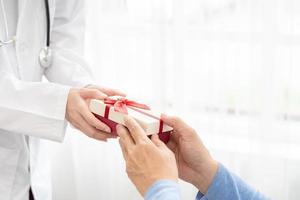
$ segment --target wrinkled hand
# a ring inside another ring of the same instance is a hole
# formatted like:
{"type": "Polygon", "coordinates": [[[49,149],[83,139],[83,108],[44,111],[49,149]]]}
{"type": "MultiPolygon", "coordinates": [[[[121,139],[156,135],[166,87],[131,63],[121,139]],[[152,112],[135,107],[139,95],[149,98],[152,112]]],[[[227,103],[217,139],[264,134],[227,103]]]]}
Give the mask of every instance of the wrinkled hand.
{"type": "Polygon", "coordinates": [[[119,142],[126,162],[126,170],[129,177],[136,187],[142,196],[144,196],[149,187],[157,181],[163,179],[165,179],[177,181],[178,177],[178,173],[174,154],[171,152],[163,142],[161,142],[157,135],[153,135],[151,141],[147,136],[145,132],[137,122],[131,118],[127,117],[126,116],[125,121],[126,128],[118,124],[117,131],[120,138],[119,142]]]}
{"type": "Polygon", "coordinates": [[[90,137],[98,140],[105,141],[110,138],[116,138],[112,134],[108,134],[111,132],[110,128],[99,120],[90,112],[89,107],[89,103],[90,99],[99,99],[101,100],[108,96],[119,95],[124,95],[124,94],[116,90],[109,89],[105,88],[101,88],[94,86],[89,86],[86,88],[80,88],[82,89],[74,88],[70,89],[67,102],[66,113],[66,119],[76,128],[82,132],[86,135],[90,137]]]}
{"type": "Polygon", "coordinates": [[[209,186],[213,180],[215,174],[218,168],[218,164],[210,155],[208,151],[197,134],[195,130],[190,127],[179,118],[175,117],[170,117],[165,115],[161,115],[162,119],[165,123],[174,128],[173,132],[171,136],[170,140],[167,145],[175,154],[180,178],[192,184],[196,187],[204,194],[207,192],[209,186]]]}

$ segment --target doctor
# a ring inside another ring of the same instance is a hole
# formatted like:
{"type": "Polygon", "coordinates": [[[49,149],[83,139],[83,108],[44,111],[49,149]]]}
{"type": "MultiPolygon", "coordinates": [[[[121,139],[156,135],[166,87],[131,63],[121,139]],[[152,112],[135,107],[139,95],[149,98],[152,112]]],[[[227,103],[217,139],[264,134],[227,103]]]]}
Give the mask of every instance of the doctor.
{"type": "Polygon", "coordinates": [[[75,127],[90,137],[105,141],[113,136],[105,133],[111,131],[108,127],[100,122],[89,112],[86,102],[91,98],[101,99],[109,95],[123,95],[115,90],[92,86],[93,82],[89,71],[82,57],[84,25],[83,0],[0,0],[0,139],[0,200],[28,200],[30,193],[37,200],[51,200],[52,196],[49,164],[47,160],[48,152],[47,146],[43,139],[63,141],[67,120],[75,127]],[[41,82],[43,75],[50,81],[48,82],[41,82]]]}

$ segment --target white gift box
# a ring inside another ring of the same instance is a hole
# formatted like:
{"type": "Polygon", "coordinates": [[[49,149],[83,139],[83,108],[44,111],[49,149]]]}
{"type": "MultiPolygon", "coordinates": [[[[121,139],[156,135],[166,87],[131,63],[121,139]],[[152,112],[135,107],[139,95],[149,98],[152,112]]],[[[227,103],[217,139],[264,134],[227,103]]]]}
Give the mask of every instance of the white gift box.
{"type": "Polygon", "coordinates": [[[104,99],[104,101],[93,99],[90,102],[89,109],[90,107],[91,112],[95,114],[99,119],[105,123],[112,129],[112,133],[116,134],[115,125],[120,124],[124,125],[124,116],[128,115],[135,119],[141,126],[145,131],[147,135],[166,133],[171,131],[172,129],[171,127],[163,123],[160,119],[160,114],[154,112],[150,110],[144,109],[134,105],[136,102],[131,101],[122,97],[109,97],[110,103],[112,104],[108,104],[104,99]],[[127,110],[127,113],[121,112],[117,110],[116,103],[124,107],[125,106],[127,110]]]}

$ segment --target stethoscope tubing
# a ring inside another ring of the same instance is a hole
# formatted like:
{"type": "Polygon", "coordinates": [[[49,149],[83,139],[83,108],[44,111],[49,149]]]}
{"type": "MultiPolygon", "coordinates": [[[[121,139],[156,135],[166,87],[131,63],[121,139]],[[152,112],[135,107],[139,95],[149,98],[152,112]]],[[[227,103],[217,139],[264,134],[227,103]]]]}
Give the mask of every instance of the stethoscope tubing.
{"type": "MultiPolygon", "coordinates": [[[[51,23],[50,19],[50,15],[49,0],[44,0],[45,5],[46,23],[46,27],[47,31],[46,36],[46,43],[45,47],[41,49],[39,56],[39,62],[42,67],[46,68],[52,65],[52,50],[50,47],[50,37],[51,37],[50,33],[51,33],[50,29],[51,23]]],[[[8,37],[8,28],[7,23],[6,14],[3,2],[3,0],[0,0],[2,12],[3,14],[6,32],[6,39],[5,41],[1,41],[0,39],[0,47],[10,44],[14,43],[16,41],[16,37],[15,36],[11,39],[7,39],[8,37]]]]}
{"type": "Polygon", "coordinates": [[[50,22],[51,24],[50,19],[50,13],[49,4],[49,0],[45,0],[45,8],[46,12],[47,28],[47,34],[46,43],[46,47],[50,47],[50,22]]]}
{"type": "MultiPolygon", "coordinates": [[[[50,17],[49,0],[44,0],[45,4],[46,18],[47,22],[46,23],[47,28],[46,43],[46,47],[49,48],[50,46],[50,24],[51,26],[50,17]]],[[[8,38],[8,31],[7,18],[3,2],[3,0],[0,0],[1,5],[1,9],[4,19],[6,35],[6,38],[8,38]]],[[[2,40],[0,40],[0,47],[10,44],[11,44],[16,41],[16,38],[14,36],[12,39],[2,40]]]]}
{"type": "Polygon", "coordinates": [[[0,47],[11,44],[14,42],[15,42],[15,38],[5,41],[1,41],[0,39],[0,47]]]}

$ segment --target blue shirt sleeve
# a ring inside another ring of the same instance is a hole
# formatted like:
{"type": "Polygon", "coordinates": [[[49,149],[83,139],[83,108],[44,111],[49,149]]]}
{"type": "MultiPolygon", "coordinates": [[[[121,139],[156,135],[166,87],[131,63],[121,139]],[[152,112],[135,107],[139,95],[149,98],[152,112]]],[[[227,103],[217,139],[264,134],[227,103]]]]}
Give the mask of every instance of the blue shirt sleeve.
{"type": "Polygon", "coordinates": [[[177,182],[169,180],[161,180],[156,182],[155,182],[146,193],[144,198],[146,199],[144,200],[180,200],[180,192],[179,185],[177,182]]]}
{"type": "Polygon", "coordinates": [[[235,175],[231,173],[221,164],[219,164],[219,167],[217,172],[212,183],[209,188],[207,193],[204,195],[199,192],[198,193],[196,199],[197,200],[220,200],[218,199],[227,200],[245,200],[243,199],[252,200],[270,200],[267,198],[262,194],[252,188],[245,183],[245,182],[235,175]]]}
{"type": "MultiPolygon", "coordinates": [[[[270,200],[262,194],[252,188],[239,178],[235,175],[230,173],[223,165],[219,164],[219,167],[217,172],[212,183],[209,188],[207,193],[204,195],[198,192],[196,200],[221,200],[219,199],[226,200],[270,200]]],[[[145,196],[145,200],[181,200],[179,186],[177,182],[168,180],[163,180],[155,182],[147,192],[145,196]]]]}

